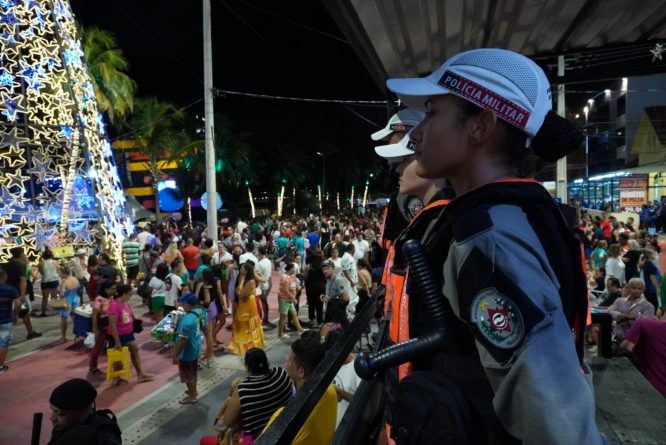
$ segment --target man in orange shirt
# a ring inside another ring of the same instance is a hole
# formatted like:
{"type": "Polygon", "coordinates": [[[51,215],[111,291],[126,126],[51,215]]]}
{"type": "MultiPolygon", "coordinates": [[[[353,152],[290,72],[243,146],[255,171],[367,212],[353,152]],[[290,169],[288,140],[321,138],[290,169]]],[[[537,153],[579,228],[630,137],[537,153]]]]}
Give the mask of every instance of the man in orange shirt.
{"type": "Polygon", "coordinates": [[[194,275],[199,266],[198,257],[201,250],[196,246],[194,246],[193,238],[188,238],[186,247],[181,250],[181,254],[183,255],[184,261],[185,266],[189,273],[192,278],[194,275]]]}

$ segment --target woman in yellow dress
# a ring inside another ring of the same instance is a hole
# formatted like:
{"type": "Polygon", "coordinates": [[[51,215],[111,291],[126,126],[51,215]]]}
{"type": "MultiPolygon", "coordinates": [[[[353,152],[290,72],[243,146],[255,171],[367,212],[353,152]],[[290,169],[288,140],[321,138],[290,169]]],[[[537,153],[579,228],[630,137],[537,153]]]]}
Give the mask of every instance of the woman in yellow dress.
{"type": "Polygon", "coordinates": [[[241,266],[236,291],[239,300],[237,309],[235,312],[232,327],[232,338],[227,349],[237,355],[243,355],[251,348],[264,348],[264,336],[261,319],[259,316],[255,296],[257,281],[254,270],[254,263],[248,261],[241,266]]]}

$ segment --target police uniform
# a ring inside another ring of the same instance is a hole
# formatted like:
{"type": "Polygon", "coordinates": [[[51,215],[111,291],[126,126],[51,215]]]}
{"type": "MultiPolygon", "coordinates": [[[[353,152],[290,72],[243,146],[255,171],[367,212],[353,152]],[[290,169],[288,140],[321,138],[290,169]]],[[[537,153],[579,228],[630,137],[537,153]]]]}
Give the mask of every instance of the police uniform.
{"type": "MultiPolygon", "coordinates": [[[[584,286],[585,280],[580,261],[576,254],[578,242],[570,233],[550,194],[533,180],[517,180],[484,185],[452,201],[425,236],[426,249],[436,272],[441,271],[443,295],[457,321],[448,332],[460,345],[460,354],[440,353],[414,363],[414,370],[426,370],[451,379],[463,392],[483,431],[474,443],[603,444],[604,440],[596,427],[591,378],[577,351],[572,329],[578,332],[578,344],[582,338],[587,305],[584,286]]],[[[414,318],[412,335],[419,335],[433,328],[419,311],[418,299],[410,306],[410,317],[414,318]]]]}

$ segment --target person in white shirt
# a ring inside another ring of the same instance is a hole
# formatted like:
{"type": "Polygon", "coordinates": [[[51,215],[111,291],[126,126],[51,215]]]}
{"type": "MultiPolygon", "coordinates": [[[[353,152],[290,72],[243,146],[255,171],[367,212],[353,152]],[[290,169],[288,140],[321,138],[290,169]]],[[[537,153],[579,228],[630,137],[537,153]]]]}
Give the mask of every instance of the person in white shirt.
{"type": "Polygon", "coordinates": [[[176,309],[176,304],[178,296],[179,297],[182,284],[182,278],[175,273],[171,272],[167,276],[165,280],[165,287],[166,291],[164,299],[164,313],[165,315],[176,309]]]}
{"type": "MultiPolygon", "coordinates": [[[[361,378],[356,373],[354,367],[354,362],[356,355],[350,352],[334,378],[332,383],[336,391],[338,402],[336,424],[336,430],[339,425],[346,411],[350,404],[357,389],[361,382],[361,378]]],[[[330,331],[325,338],[324,348],[329,351],[342,336],[344,332],[343,328],[330,331]]]]}
{"type": "Polygon", "coordinates": [[[356,265],[356,261],[354,258],[354,244],[348,244],[345,248],[345,252],[341,258],[341,264],[342,274],[349,282],[351,286],[355,289],[358,282],[358,274],[356,265]]]}
{"type": "Polygon", "coordinates": [[[149,226],[145,225],[142,231],[137,236],[137,240],[141,246],[140,249],[144,249],[147,244],[151,244],[152,246],[152,241],[153,235],[149,230],[149,226]]]}
{"type": "Polygon", "coordinates": [[[341,259],[342,279],[348,285],[350,296],[350,301],[347,307],[347,311],[352,317],[355,313],[355,308],[358,301],[357,287],[358,281],[358,274],[357,263],[354,259],[354,245],[350,243],[345,248],[345,252],[341,259]]]}
{"type": "Polygon", "coordinates": [[[272,281],[271,277],[272,269],[272,262],[267,256],[267,246],[260,246],[258,250],[259,260],[256,266],[256,270],[262,274],[266,281],[260,284],[261,292],[260,299],[262,307],[263,316],[262,323],[265,329],[272,329],[276,326],[269,321],[269,314],[268,297],[272,287],[272,281]]]}
{"type": "Polygon", "coordinates": [[[354,255],[354,259],[357,260],[362,258],[367,260],[367,257],[369,249],[369,244],[363,237],[362,233],[359,229],[356,233],[356,237],[352,243],[355,249],[354,255]]]}
{"type": "Polygon", "coordinates": [[[242,219],[239,218],[236,229],[237,229],[236,233],[242,233],[245,228],[247,228],[247,223],[243,222],[242,219]]]}

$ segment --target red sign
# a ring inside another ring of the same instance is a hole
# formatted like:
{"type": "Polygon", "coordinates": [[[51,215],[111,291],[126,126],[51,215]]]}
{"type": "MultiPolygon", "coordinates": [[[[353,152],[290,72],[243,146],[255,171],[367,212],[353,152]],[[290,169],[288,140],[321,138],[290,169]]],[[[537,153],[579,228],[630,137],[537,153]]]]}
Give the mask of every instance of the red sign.
{"type": "Polygon", "coordinates": [[[648,188],[648,177],[631,177],[627,178],[620,179],[619,184],[619,188],[648,188]]]}
{"type": "Polygon", "coordinates": [[[639,213],[643,205],[647,204],[647,189],[621,189],[620,192],[620,212],[630,212],[639,213]]]}

